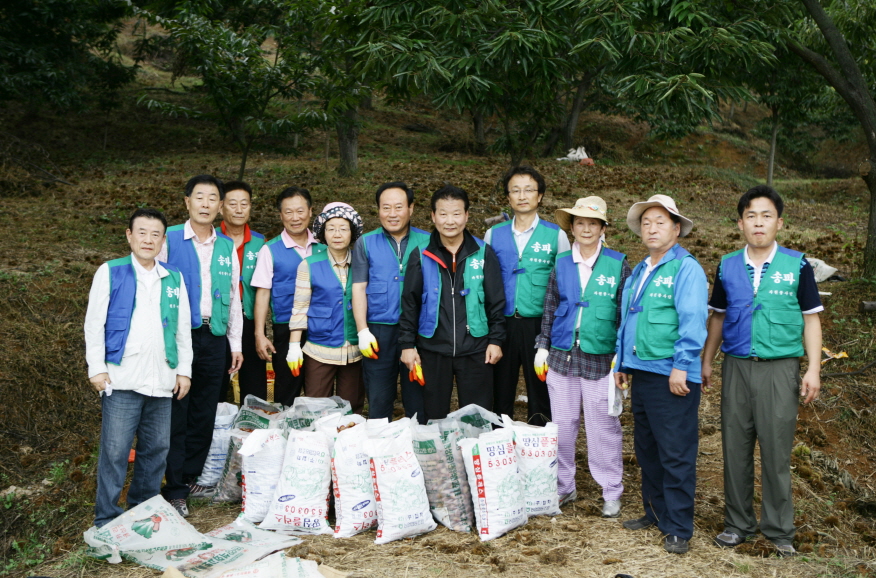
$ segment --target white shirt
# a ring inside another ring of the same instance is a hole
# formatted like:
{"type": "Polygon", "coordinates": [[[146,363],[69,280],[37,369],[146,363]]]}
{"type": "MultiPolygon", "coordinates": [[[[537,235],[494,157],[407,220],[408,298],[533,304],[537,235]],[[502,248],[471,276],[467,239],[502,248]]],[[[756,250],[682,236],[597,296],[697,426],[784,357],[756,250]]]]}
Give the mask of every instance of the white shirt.
{"type": "MultiPolygon", "coordinates": [[[[518,231],[516,227],[516,215],[512,220],[511,228],[513,233],[519,256],[521,256],[540,220],[537,213],[531,226],[524,231],[518,231]]],[[[571,248],[568,238],[562,228],[558,233],[557,245],[558,249],[557,254],[570,250],[571,248]]],[[[484,242],[491,245],[492,232],[492,228],[485,233],[484,242]]]]}
{"type": "Polygon", "coordinates": [[[650,255],[645,260],[646,269],[642,272],[639,284],[635,296],[637,299],[641,292],[648,277],[654,269],[655,269],[656,265],[652,264],[650,255]]]}
{"type": "MultiPolygon", "coordinates": [[[[212,290],[211,267],[213,251],[217,237],[215,228],[211,227],[211,236],[201,243],[196,235],[188,219],[184,227],[184,240],[192,239],[200,263],[201,289],[199,308],[201,317],[210,317],[212,312],[212,290]]],[[[240,281],[240,265],[237,259],[232,256],[232,274],[230,311],[226,334],[232,352],[241,352],[242,322],[242,308],[238,289],[240,281]]],[[[158,261],[167,262],[168,253],[166,241],[157,257],[158,261]]]]}
{"type": "Polygon", "coordinates": [[[169,274],[165,268],[156,262],[151,271],[147,271],[132,254],[132,261],[136,279],[135,305],[131,319],[131,325],[120,365],[106,364],[105,330],[110,294],[110,279],[109,268],[106,263],[100,266],[95,275],[90,293],[84,328],[86,345],[86,358],[89,378],[102,373],[108,373],[112,388],[116,390],[131,390],[150,397],[171,397],[177,375],[192,377],[191,319],[188,298],[184,282],[180,286],[178,326],[176,336],[178,364],[174,370],[167,363],[160,305],[161,299],[161,279],[169,274]]]}

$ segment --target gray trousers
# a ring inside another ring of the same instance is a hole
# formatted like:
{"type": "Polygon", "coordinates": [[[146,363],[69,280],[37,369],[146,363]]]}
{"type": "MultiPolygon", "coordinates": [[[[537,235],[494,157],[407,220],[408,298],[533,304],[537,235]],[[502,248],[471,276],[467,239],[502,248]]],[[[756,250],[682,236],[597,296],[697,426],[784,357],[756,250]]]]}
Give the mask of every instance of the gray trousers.
{"type": "Polygon", "coordinates": [[[725,356],[722,371],[723,382],[721,405],[724,469],[725,507],[725,530],[744,536],[756,534],[757,520],[753,506],[754,476],[754,453],[755,440],[760,444],[762,476],[761,531],[765,537],[778,545],[791,544],[795,534],[790,467],[790,458],[794,440],[799,399],[799,358],[790,358],[761,362],[725,356]]]}

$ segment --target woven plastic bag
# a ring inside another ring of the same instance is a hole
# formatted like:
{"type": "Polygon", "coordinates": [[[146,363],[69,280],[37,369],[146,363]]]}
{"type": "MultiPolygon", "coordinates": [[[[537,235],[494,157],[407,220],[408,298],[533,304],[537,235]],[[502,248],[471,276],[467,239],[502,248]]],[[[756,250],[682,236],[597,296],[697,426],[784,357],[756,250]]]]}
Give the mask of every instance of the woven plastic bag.
{"type": "Polygon", "coordinates": [[[213,496],[213,502],[238,502],[242,500],[243,483],[242,476],[242,456],[238,451],[251,432],[237,429],[229,431],[229,441],[226,459],[220,478],[213,496]]]}
{"type": "MultiPolygon", "coordinates": [[[[464,437],[469,438],[476,438],[483,433],[491,432],[494,425],[501,426],[501,420],[498,415],[476,404],[470,404],[466,406],[448,414],[446,418],[455,419],[459,421],[463,430],[464,437]]],[[[429,423],[437,422],[442,420],[429,420],[429,423]]]]}
{"type": "Polygon", "coordinates": [[[335,504],[335,538],[351,537],[375,527],[378,523],[377,509],[370,466],[370,459],[365,448],[366,428],[365,424],[359,424],[337,433],[333,449],[332,468],[332,481],[335,504]]]}
{"type": "Polygon", "coordinates": [[[437,526],[431,515],[422,470],[413,451],[410,427],[401,431],[397,437],[370,438],[364,443],[369,456],[375,499],[377,503],[378,519],[378,528],[375,543],[382,544],[408,537],[419,535],[434,530],[437,526]]]}
{"type": "Polygon", "coordinates": [[[294,401],[292,406],[283,412],[283,428],[289,429],[313,431],[313,423],[320,418],[332,414],[348,415],[352,413],[350,402],[338,396],[320,398],[299,396],[294,401]]]}
{"type": "Polygon", "coordinates": [[[478,532],[481,540],[486,541],[500,537],[509,531],[526,523],[527,519],[523,482],[518,472],[518,466],[514,447],[513,432],[508,429],[501,429],[483,434],[478,438],[465,438],[458,442],[464,458],[467,474],[474,502],[474,508],[478,532]]]}
{"type": "Polygon", "coordinates": [[[256,578],[260,577],[269,578],[325,578],[319,571],[317,562],[288,557],[282,552],[278,552],[253,563],[235,569],[222,574],[220,578],[256,578]]]}
{"type": "Polygon", "coordinates": [[[523,422],[514,421],[507,415],[502,416],[505,427],[513,431],[515,452],[518,462],[518,468],[523,480],[527,516],[547,515],[552,516],[561,514],[558,492],[558,426],[551,421],[542,427],[527,424],[523,422]]]}
{"type": "Polygon", "coordinates": [[[328,440],[324,433],[292,430],[289,435],[282,463],[282,471],[265,517],[259,528],[299,534],[329,534],[333,531],[327,520],[329,495],[331,487],[331,459],[328,440]]]}
{"type": "Polygon", "coordinates": [[[456,443],[462,438],[461,428],[456,420],[452,418],[429,425],[414,424],[412,432],[414,451],[425,475],[425,483],[431,511],[436,520],[452,530],[462,532],[470,532],[475,523],[472,500],[461,452],[456,443]],[[442,423],[447,427],[446,431],[441,430],[442,423]]]}
{"type": "Polygon", "coordinates": [[[261,522],[267,513],[279,481],[286,444],[286,440],[279,429],[256,430],[246,438],[238,452],[242,457],[242,494],[243,504],[241,516],[247,521],[254,523],[261,522]]]}
{"type": "Polygon", "coordinates": [[[217,411],[214,423],[213,435],[206,462],[197,482],[200,486],[211,487],[216,485],[221,477],[228,453],[230,434],[235,417],[238,411],[237,405],[222,402],[217,405],[217,411]]]}

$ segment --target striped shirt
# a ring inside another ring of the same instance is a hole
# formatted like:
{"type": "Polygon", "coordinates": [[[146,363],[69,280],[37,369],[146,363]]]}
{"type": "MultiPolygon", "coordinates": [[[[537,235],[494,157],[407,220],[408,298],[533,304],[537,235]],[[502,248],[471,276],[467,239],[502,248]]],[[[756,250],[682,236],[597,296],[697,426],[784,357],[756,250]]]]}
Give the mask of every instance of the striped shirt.
{"type": "MultiPolygon", "coordinates": [[[[301,262],[297,270],[295,294],[292,313],[289,324],[290,331],[307,331],[307,316],[310,306],[312,291],[309,265],[306,260],[301,262]]],[[[323,363],[333,365],[344,365],[360,361],[363,356],[357,345],[351,345],[347,340],[342,347],[331,347],[319,345],[308,341],[302,346],[302,351],[314,359],[323,363]]],[[[342,287],[346,287],[347,278],[350,272],[351,258],[351,253],[348,249],[345,259],[341,262],[336,261],[330,250],[327,253],[333,272],[337,275],[342,287]]]]}

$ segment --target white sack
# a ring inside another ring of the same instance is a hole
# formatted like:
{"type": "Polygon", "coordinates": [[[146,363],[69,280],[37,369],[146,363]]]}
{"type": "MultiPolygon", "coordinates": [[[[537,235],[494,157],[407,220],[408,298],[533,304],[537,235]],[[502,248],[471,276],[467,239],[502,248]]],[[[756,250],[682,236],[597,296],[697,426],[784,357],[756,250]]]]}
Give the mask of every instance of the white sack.
{"type": "Polygon", "coordinates": [[[286,441],[280,430],[272,429],[270,430],[256,430],[246,438],[238,452],[242,457],[242,488],[243,510],[241,515],[247,522],[258,523],[264,519],[278,484],[283,463],[286,441]]]}
{"type": "Polygon", "coordinates": [[[550,421],[543,427],[535,426],[511,420],[507,415],[502,415],[505,426],[513,431],[515,452],[518,462],[518,470],[523,480],[526,511],[528,517],[540,515],[560,515],[558,489],[558,426],[550,421]]]}
{"type": "Polygon", "coordinates": [[[475,524],[472,500],[465,473],[462,455],[456,443],[462,438],[462,433],[457,421],[451,418],[440,422],[458,424],[442,432],[439,423],[428,425],[413,424],[413,448],[424,473],[426,489],[431,511],[435,519],[452,530],[469,533],[475,524]]]}
{"type": "Polygon", "coordinates": [[[338,433],[334,443],[332,463],[332,478],[335,503],[335,538],[351,537],[375,527],[378,523],[377,509],[370,466],[370,459],[365,449],[366,427],[363,423],[338,433]]]}
{"type": "Polygon", "coordinates": [[[230,403],[220,402],[217,407],[217,412],[214,422],[213,435],[206,462],[197,482],[200,486],[212,487],[216,485],[221,477],[228,453],[230,434],[235,417],[238,411],[237,406],[230,403]]]}

